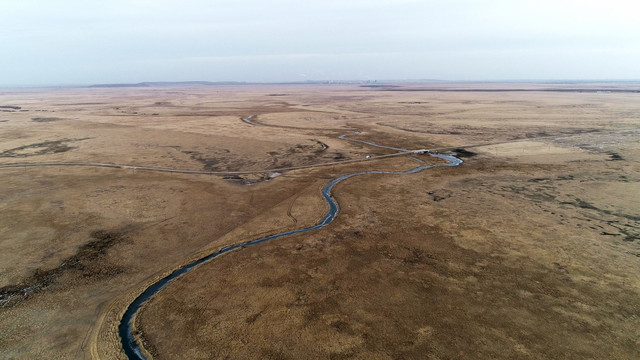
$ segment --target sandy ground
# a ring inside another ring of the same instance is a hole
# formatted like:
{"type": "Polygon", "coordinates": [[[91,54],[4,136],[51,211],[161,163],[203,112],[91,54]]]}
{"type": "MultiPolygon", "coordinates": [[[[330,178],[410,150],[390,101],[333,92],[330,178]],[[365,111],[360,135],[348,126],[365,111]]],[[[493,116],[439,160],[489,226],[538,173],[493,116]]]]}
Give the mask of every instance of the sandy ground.
{"type": "MultiPolygon", "coordinates": [[[[359,129],[358,139],[407,148],[451,147],[515,140],[519,141],[467,149],[477,153],[458,168],[440,168],[409,176],[370,175],[351,179],[335,188],[342,212],[335,222],[322,230],[228,253],[169,285],[142,310],[136,324],[154,358],[382,358],[589,358],[639,358],[640,277],[639,138],[640,101],[637,93],[400,91],[351,85],[285,85],[158,88],[14,90],[0,92],[0,123],[0,163],[59,161],[99,162],[216,171],[262,170],[387,154],[393,152],[336,138],[359,129]],[[240,120],[251,114],[258,126],[240,120]]],[[[170,174],[122,169],[70,168],[0,168],[0,286],[3,297],[0,320],[0,355],[5,358],[121,358],[115,327],[127,304],[149,283],[189,260],[227,245],[315,223],[325,212],[319,189],[336,175],[371,169],[408,169],[420,164],[409,156],[288,172],[271,179],[269,172],[243,177],[170,174]]]]}

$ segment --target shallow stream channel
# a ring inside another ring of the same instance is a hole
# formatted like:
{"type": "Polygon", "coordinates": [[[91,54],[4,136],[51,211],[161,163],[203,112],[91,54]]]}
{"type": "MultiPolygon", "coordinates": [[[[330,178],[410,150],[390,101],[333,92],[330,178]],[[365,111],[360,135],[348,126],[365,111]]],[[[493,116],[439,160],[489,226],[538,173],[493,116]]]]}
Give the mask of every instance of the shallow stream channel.
{"type": "MultiPolygon", "coordinates": [[[[331,192],[335,185],[342,181],[355,176],[373,174],[405,175],[417,173],[427,169],[446,166],[450,167],[460,165],[463,161],[453,155],[431,154],[431,156],[448,161],[447,163],[431,165],[423,165],[404,172],[382,171],[370,171],[358,172],[344,175],[333,180],[323,187],[321,194],[329,206],[329,210],[323,218],[316,224],[308,227],[284,232],[225,247],[216,252],[189,263],[177,269],[170,274],[147,287],[128,307],[121,320],[118,329],[124,353],[131,359],[146,359],[134,335],[132,325],[136,314],[143,304],[159,292],[172,281],[182,276],[202,264],[212,260],[218,256],[236,249],[250,246],[276,239],[319,229],[331,223],[338,215],[339,207],[331,192]]],[[[410,150],[387,147],[368,142],[364,143],[374,146],[408,152],[410,150]]]]}

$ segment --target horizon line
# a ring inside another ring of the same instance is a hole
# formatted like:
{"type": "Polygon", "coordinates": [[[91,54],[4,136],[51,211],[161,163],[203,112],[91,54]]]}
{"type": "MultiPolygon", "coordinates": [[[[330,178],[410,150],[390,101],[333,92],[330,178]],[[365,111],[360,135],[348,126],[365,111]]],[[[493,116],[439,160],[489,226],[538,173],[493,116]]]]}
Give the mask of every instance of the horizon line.
{"type": "Polygon", "coordinates": [[[312,85],[331,84],[338,85],[342,84],[346,85],[353,84],[381,84],[379,85],[398,83],[443,83],[480,84],[484,83],[489,84],[515,84],[519,83],[538,84],[577,84],[600,83],[636,83],[640,84],[640,79],[604,79],[600,78],[588,79],[584,78],[580,79],[568,79],[512,79],[492,80],[488,79],[482,80],[459,80],[437,79],[393,79],[371,80],[358,79],[348,80],[312,80],[290,81],[235,81],[231,80],[221,81],[196,80],[176,81],[156,81],[100,83],[66,84],[0,84],[0,89],[37,89],[60,88],[107,88],[130,87],[147,87],[181,85],[210,86],[219,86],[270,85],[312,85]]]}

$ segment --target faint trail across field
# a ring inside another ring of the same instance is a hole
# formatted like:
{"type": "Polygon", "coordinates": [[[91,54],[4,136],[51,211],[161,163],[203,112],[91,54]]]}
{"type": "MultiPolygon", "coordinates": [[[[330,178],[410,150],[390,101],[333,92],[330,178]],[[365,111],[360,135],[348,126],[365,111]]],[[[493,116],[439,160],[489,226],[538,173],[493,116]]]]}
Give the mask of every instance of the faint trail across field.
{"type": "Polygon", "coordinates": [[[391,154],[373,156],[366,158],[346,160],[289,167],[265,169],[259,170],[231,171],[210,171],[166,168],[145,166],[116,164],[105,163],[83,162],[46,162],[16,163],[0,164],[0,169],[5,168],[36,167],[74,166],[79,167],[98,167],[122,169],[127,169],[162,172],[189,174],[216,175],[232,175],[251,174],[273,172],[278,172],[319,167],[352,163],[398,156],[407,154],[402,152],[391,154]]]}
{"type": "Polygon", "coordinates": [[[320,128],[298,127],[285,125],[269,124],[256,121],[258,115],[251,115],[247,117],[242,119],[245,123],[256,126],[260,126],[280,128],[287,129],[307,130],[328,131],[344,131],[345,128],[320,128]]]}
{"type": "MultiPolygon", "coordinates": [[[[338,137],[341,139],[386,149],[398,151],[397,153],[382,155],[376,155],[365,158],[336,161],[305,165],[278,168],[255,170],[227,171],[212,171],[181,169],[135,165],[91,162],[38,162],[12,163],[0,164],[0,169],[27,167],[49,167],[64,166],[87,167],[96,167],[150,171],[173,173],[209,175],[233,175],[252,174],[274,172],[281,172],[302,169],[339,165],[413,154],[416,150],[411,150],[381,145],[366,141],[349,138],[348,136],[359,135],[358,130],[351,134],[344,134],[338,137]]],[[[596,131],[571,134],[552,135],[499,141],[469,144],[436,148],[420,149],[421,152],[439,152],[454,151],[458,149],[463,149],[495,145],[540,140],[556,140],[594,134],[614,134],[637,133],[640,129],[624,129],[615,131],[596,131]]],[[[253,123],[249,121],[248,123],[258,126],[268,126],[266,125],[253,123]]],[[[251,117],[242,119],[246,122],[251,117]]]]}

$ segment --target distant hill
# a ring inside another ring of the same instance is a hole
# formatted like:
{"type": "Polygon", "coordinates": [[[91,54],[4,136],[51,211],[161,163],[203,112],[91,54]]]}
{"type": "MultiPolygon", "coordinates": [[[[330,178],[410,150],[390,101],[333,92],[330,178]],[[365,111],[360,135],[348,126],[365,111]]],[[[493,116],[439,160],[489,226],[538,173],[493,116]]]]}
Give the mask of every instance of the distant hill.
{"type": "Polygon", "coordinates": [[[233,81],[188,81],[168,82],[164,81],[156,82],[125,83],[115,84],[98,84],[87,86],[91,88],[115,88],[138,87],[183,86],[209,86],[232,85],[268,85],[337,84],[347,84],[384,91],[469,92],[522,92],[526,91],[545,92],[601,92],[640,93],[640,82],[636,80],[621,81],[607,80],[577,80],[535,81],[531,80],[511,81],[451,81],[432,79],[418,79],[416,80],[314,80],[283,82],[255,82],[233,81]],[[497,85],[488,88],[484,87],[474,88],[473,85],[483,85],[490,84],[497,85]],[[537,85],[553,85],[549,88],[535,87],[537,85]]]}
{"type": "Polygon", "coordinates": [[[169,82],[148,82],[132,83],[110,84],[98,84],[87,86],[91,88],[108,88],[131,87],[143,87],[192,85],[201,86],[232,85],[250,85],[259,84],[263,85],[286,84],[364,84],[372,87],[383,86],[391,86],[388,84],[395,83],[430,82],[440,82],[437,80],[386,80],[381,81],[363,80],[306,80],[304,81],[276,82],[254,82],[232,81],[217,81],[213,82],[209,81],[191,81],[169,82]]]}
{"type": "Polygon", "coordinates": [[[97,84],[88,86],[91,88],[108,88],[131,87],[146,87],[186,85],[210,86],[219,85],[242,85],[247,84],[246,82],[224,81],[217,82],[201,81],[185,81],[183,82],[148,82],[134,83],[112,84],[97,84]]]}

